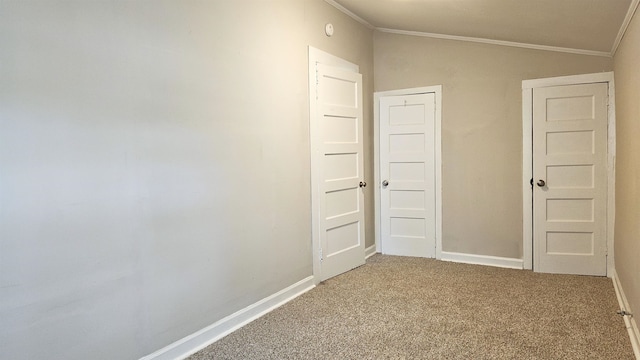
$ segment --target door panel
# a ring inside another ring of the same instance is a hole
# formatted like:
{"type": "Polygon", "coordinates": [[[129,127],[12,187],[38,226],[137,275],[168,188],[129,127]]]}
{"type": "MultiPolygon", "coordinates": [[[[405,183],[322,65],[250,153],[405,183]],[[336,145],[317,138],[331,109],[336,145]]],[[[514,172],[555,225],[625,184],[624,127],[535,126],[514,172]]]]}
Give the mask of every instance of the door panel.
{"type": "Polygon", "coordinates": [[[606,275],[607,137],[607,83],[537,88],[533,89],[533,132],[534,218],[534,271],[543,272],[589,275],[606,275]]]}
{"type": "Polygon", "coordinates": [[[364,244],[364,204],[363,191],[359,182],[364,181],[363,170],[362,78],[360,74],[334,67],[317,64],[317,104],[319,124],[319,139],[313,142],[318,145],[314,152],[314,166],[318,167],[319,179],[318,183],[319,211],[318,227],[321,251],[321,267],[320,281],[324,280],[364,264],[365,257],[364,244]]]}
{"type": "Polygon", "coordinates": [[[547,166],[547,177],[548,187],[551,189],[565,189],[570,188],[577,189],[582,188],[586,189],[593,188],[594,184],[594,165],[568,165],[562,166],[558,165],[556,166],[547,166]]]}
{"type": "Polygon", "coordinates": [[[380,103],[380,176],[383,181],[381,188],[381,251],[386,254],[425,257],[435,257],[435,93],[382,97],[380,103]]]}

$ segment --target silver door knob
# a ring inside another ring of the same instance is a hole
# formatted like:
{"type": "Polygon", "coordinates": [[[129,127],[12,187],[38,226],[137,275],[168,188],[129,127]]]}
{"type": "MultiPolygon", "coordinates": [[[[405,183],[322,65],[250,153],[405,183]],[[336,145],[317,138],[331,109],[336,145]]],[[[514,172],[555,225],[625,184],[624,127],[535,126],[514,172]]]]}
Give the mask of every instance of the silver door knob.
{"type": "Polygon", "coordinates": [[[366,187],[367,183],[366,185],[366,182],[361,181],[359,184],[360,187],[362,188],[366,187]]]}
{"type": "Polygon", "coordinates": [[[537,183],[537,186],[542,187],[543,187],[547,184],[546,183],[545,181],[540,179],[537,183]]]}
{"type": "Polygon", "coordinates": [[[383,186],[385,187],[389,185],[389,182],[386,180],[385,179],[382,183],[382,187],[383,186]]]}

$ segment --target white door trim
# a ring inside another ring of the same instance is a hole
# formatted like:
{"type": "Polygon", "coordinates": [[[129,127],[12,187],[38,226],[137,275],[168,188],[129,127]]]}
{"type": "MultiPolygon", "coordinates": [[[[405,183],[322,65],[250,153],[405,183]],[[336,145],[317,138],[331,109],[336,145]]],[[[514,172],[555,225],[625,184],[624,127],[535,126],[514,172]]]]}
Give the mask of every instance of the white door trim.
{"type": "Polygon", "coordinates": [[[608,114],[607,169],[608,173],[607,190],[607,276],[612,277],[614,266],[614,245],[615,197],[615,158],[616,154],[615,101],[614,72],[609,72],[600,73],[536,79],[522,81],[523,163],[522,187],[523,191],[523,261],[524,269],[533,269],[533,201],[531,187],[529,182],[532,177],[533,155],[532,150],[533,100],[533,89],[543,87],[597,83],[608,83],[608,114]]]}
{"type": "Polygon", "coordinates": [[[441,133],[442,85],[386,91],[374,92],[374,166],[375,222],[375,237],[376,251],[381,253],[381,242],[380,238],[381,230],[381,207],[380,203],[381,189],[380,185],[381,181],[380,176],[380,123],[379,105],[381,97],[392,96],[398,96],[431,93],[435,93],[435,179],[436,225],[435,230],[436,252],[436,259],[441,259],[442,255],[442,178],[441,133]]]}
{"type": "Polygon", "coordinates": [[[313,47],[309,46],[308,51],[309,81],[308,85],[309,93],[309,108],[310,140],[311,195],[311,214],[312,236],[312,255],[314,284],[317,285],[320,281],[321,268],[320,253],[321,243],[319,235],[319,216],[318,212],[319,206],[321,200],[313,187],[313,184],[318,184],[321,176],[314,165],[314,151],[317,147],[314,137],[311,132],[311,124],[313,124],[317,115],[318,106],[315,92],[316,88],[316,64],[319,63],[325,65],[336,67],[359,73],[359,66],[340,58],[313,47]]]}

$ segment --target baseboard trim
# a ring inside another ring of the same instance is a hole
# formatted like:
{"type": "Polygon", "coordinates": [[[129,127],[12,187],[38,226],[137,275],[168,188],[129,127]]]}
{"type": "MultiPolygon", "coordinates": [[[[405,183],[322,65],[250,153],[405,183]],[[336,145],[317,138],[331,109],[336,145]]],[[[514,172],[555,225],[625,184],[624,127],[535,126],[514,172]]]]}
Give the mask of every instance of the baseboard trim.
{"type": "Polygon", "coordinates": [[[314,282],[314,277],[310,276],[272,295],[257,302],[222,319],[209,326],[171,344],[153,353],[143,357],[139,360],[173,360],[184,359],[256,319],[277,308],[308,291],[315,287],[314,282]]]}
{"type": "MultiPolygon", "coordinates": [[[[624,322],[628,332],[634,353],[637,360],[640,360],[640,333],[637,322],[633,316],[623,316],[624,322]]],[[[629,304],[618,277],[615,268],[612,272],[612,278],[613,284],[620,308],[625,311],[632,312],[629,306],[629,304]]]]}
{"type": "Polygon", "coordinates": [[[523,269],[523,260],[521,259],[481,255],[442,251],[440,260],[454,262],[470,264],[483,265],[505,268],[518,269],[523,269]]]}
{"type": "Polygon", "coordinates": [[[365,249],[365,259],[367,259],[372,256],[376,254],[376,245],[373,245],[365,249]]]}

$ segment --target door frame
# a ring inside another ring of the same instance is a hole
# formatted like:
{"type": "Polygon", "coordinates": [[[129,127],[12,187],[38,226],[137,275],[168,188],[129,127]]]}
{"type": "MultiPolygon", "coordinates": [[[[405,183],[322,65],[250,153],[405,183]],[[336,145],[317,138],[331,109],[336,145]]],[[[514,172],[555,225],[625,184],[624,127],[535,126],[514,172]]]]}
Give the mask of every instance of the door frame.
{"type": "Polygon", "coordinates": [[[614,232],[615,210],[615,158],[616,154],[615,99],[614,72],[608,72],[526,80],[522,80],[522,119],[523,141],[522,191],[523,195],[523,269],[533,270],[533,193],[531,189],[530,180],[533,175],[533,89],[553,86],[574,85],[597,83],[606,83],[608,87],[608,115],[607,138],[607,218],[606,222],[607,264],[607,276],[611,278],[614,268],[614,232]]]}
{"type": "Polygon", "coordinates": [[[441,141],[442,97],[442,85],[413,88],[375,92],[374,95],[374,170],[375,228],[375,240],[376,252],[381,252],[381,205],[380,150],[380,98],[390,96],[399,96],[431,93],[435,93],[435,151],[434,155],[435,177],[435,203],[436,208],[435,215],[435,247],[436,245],[435,253],[436,259],[441,259],[442,255],[442,164],[441,141]]]}
{"type": "MultiPolygon", "coordinates": [[[[319,233],[319,205],[321,200],[318,195],[316,188],[321,180],[321,175],[318,170],[316,152],[319,145],[317,142],[317,137],[314,133],[315,125],[318,121],[317,114],[318,107],[316,95],[317,82],[316,81],[316,64],[318,63],[359,73],[359,66],[343,59],[313,47],[309,45],[308,50],[308,66],[309,70],[308,74],[309,78],[308,88],[309,94],[309,121],[310,151],[310,165],[311,181],[310,185],[311,195],[311,216],[312,238],[312,256],[314,284],[318,285],[320,281],[321,269],[321,243],[319,233]]],[[[363,233],[362,241],[366,240],[363,233]]]]}

